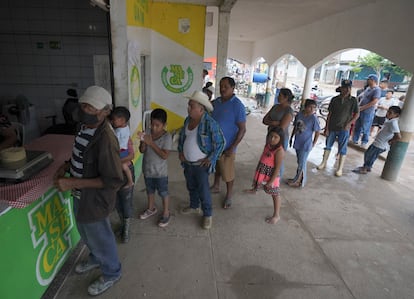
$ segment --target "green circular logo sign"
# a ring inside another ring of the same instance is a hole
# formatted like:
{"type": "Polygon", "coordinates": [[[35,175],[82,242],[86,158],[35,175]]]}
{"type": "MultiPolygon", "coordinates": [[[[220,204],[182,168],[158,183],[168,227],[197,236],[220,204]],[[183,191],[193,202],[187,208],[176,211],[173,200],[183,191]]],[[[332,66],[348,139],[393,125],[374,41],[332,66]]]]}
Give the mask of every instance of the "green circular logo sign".
{"type": "Polygon", "coordinates": [[[132,105],[137,108],[140,102],[141,95],[140,76],[138,68],[134,65],[131,70],[130,81],[130,92],[132,105]]]}
{"type": "Polygon", "coordinates": [[[165,66],[162,70],[161,76],[162,82],[165,88],[171,92],[176,93],[182,93],[188,90],[192,84],[194,79],[194,75],[192,70],[189,66],[185,72],[181,65],[170,65],[170,67],[165,66]]]}

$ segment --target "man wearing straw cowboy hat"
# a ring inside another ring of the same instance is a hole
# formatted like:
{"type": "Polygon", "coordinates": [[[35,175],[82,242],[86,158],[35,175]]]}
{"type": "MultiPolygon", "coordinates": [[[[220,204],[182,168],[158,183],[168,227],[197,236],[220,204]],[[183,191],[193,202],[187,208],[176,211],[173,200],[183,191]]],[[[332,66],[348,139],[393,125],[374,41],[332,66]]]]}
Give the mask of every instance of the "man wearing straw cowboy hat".
{"type": "Polygon", "coordinates": [[[213,107],[209,100],[207,95],[200,91],[195,91],[191,96],[185,96],[189,99],[188,104],[188,117],[185,119],[183,128],[180,132],[178,146],[179,158],[183,167],[190,198],[190,205],[182,209],[182,214],[199,214],[203,211],[203,220],[202,227],[205,229],[210,229],[212,225],[212,206],[208,175],[215,170],[216,163],[221,155],[225,145],[225,140],[219,125],[208,113],[213,111],[213,107]]]}

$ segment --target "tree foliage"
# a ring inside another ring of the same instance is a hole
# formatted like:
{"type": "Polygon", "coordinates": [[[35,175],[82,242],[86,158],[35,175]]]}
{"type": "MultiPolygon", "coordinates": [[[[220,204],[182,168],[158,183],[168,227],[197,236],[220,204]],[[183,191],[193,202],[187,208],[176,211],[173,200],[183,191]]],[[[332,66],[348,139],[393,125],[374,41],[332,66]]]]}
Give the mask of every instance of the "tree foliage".
{"type": "Polygon", "coordinates": [[[353,71],[357,73],[361,71],[365,67],[371,67],[376,73],[379,79],[381,77],[381,73],[388,72],[393,72],[400,75],[411,77],[412,73],[409,72],[396,65],[389,60],[377,54],[371,52],[365,56],[359,56],[357,61],[351,64],[353,67],[353,71]]]}

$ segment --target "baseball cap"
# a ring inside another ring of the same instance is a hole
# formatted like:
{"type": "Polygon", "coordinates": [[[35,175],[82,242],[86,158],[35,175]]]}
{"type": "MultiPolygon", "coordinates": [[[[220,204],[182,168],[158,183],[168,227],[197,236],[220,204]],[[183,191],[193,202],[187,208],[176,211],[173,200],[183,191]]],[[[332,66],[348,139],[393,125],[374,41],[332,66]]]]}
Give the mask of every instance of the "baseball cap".
{"type": "Polygon", "coordinates": [[[372,74],[368,75],[367,79],[374,80],[372,81],[378,82],[378,76],[375,74],[372,74]]]}
{"type": "Polygon", "coordinates": [[[90,105],[99,110],[103,109],[104,107],[109,106],[112,108],[112,98],[109,92],[103,88],[99,86],[89,86],[79,100],[79,103],[86,103],[90,105]]]}
{"type": "Polygon", "coordinates": [[[352,80],[345,79],[341,81],[341,87],[352,87],[352,80]]]}

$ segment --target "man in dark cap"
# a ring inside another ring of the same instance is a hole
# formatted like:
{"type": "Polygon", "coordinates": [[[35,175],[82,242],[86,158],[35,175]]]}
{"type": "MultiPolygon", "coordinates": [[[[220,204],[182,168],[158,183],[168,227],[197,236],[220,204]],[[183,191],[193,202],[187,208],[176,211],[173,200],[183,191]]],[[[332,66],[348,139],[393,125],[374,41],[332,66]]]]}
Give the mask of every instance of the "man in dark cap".
{"type": "Polygon", "coordinates": [[[352,80],[342,80],[340,90],[340,94],[332,99],[329,105],[328,111],[329,111],[327,118],[327,124],[324,133],[326,137],[326,146],[324,152],[322,163],[316,168],[320,170],[325,169],[331,149],[336,139],[338,140],[338,152],[340,156],[339,159],[338,167],[335,173],[336,176],[342,176],[342,169],[344,164],[347,151],[347,145],[349,138],[349,130],[352,123],[359,117],[359,111],[357,99],[351,95],[352,80]]]}

